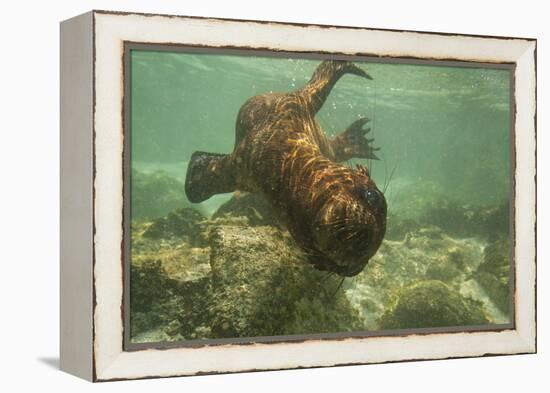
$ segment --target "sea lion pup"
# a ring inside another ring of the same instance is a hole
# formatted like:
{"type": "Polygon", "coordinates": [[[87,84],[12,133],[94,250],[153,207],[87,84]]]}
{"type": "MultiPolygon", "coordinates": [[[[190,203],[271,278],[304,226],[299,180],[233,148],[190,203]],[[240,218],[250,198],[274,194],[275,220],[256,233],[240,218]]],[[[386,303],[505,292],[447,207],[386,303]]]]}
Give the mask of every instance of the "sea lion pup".
{"type": "Polygon", "coordinates": [[[251,98],[243,104],[237,116],[235,145],[232,154],[193,152],[187,171],[185,189],[188,199],[194,203],[201,202],[216,194],[238,190],[261,193],[277,211],[295,240],[307,254],[312,264],[319,270],[327,270],[343,276],[353,276],[361,272],[379,247],[385,234],[387,205],[384,197],[370,176],[367,168],[361,165],[354,169],[338,163],[354,157],[377,159],[371,140],[364,137],[371,129],[365,129],[366,118],[358,119],[333,139],[329,139],[314,118],[339,78],[348,73],[371,79],[367,73],[351,62],[330,60],[320,64],[306,86],[294,92],[262,94],[251,98]]]}

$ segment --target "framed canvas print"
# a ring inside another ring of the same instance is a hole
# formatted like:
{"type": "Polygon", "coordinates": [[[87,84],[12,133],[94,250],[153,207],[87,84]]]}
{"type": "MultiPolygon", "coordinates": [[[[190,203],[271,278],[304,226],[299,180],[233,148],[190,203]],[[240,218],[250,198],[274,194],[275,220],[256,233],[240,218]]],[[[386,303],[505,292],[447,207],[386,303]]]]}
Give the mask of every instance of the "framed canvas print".
{"type": "Polygon", "coordinates": [[[61,366],[64,371],[95,381],[496,355],[536,352],[536,198],[536,40],[253,21],[93,11],[61,23],[61,366]]]}

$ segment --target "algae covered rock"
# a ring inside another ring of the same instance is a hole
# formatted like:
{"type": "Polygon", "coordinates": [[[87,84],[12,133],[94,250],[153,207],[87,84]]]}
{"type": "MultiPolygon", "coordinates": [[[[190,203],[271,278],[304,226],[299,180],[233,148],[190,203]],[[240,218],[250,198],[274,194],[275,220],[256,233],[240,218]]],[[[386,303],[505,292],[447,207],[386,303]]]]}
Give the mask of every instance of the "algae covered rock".
{"type": "Polygon", "coordinates": [[[170,212],[167,216],[155,219],[147,228],[143,234],[144,237],[154,239],[167,239],[173,237],[183,238],[192,243],[200,242],[201,238],[201,233],[200,222],[207,218],[200,212],[192,208],[181,208],[170,212]]]}
{"type": "Polygon", "coordinates": [[[326,333],[336,332],[474,325],[493,323],[507,320],[498,309],[506,307],[509,296],[508,286],[509,271],[508,244],[505,240],[494,241],[486,248],[488,238],[471,237],[461,238],[452,237],[439,226],[432,224],[407,229],[401,240],[385,240],[363,272],[352,279],[341,281],[341,277],[316,270],[288,233],[273,222],[271,209],[262,209],[262,200],[253,203],[250,194],[241,194],[221,207],[210,219],[190,208],[175,209],[163,217],[148,221],[140,220],[132,222],[131,310],[131,333],[133,342],[149,342],[326,333]]]}
{"type": "Polygon", "coordinates": [[[177,305],[179,298],[174,294],[177,289],[177,284],[176,280],[170,279],[162,267],[160,261],[149,260],[144,263],[139,265],[131,265],[130,274],[130,299],[131,311],[130,320],[131,324],[130,329],[132,337],[144,332],[155,330],[160,326],[165,326],[175,319],[180,311],[180,307],[177,305]]]}
{"type": "Polygon", "coordinates": [[[248,224],[252,226],[279,225],[279,220],[277,215],[271,204],[263,197],[257,193],[236,192],[230,200],[221,205],[212,217],[214,219],[226,216],[239,217],[246,217],[248,221],[248,224]]]}
{"type": "Polygon", "coordinates": [[[441,262],[437,264],[433,264],[427,269],[426,274],[426,278],[446,282],[452,282],[455,278],[459,277],[462,273],[459,266],[451,260],[444,258],[441,262]]]}
{"type": "Polygon", "coordinates": [[[511,289],[510,286],[510,244],[508,239],[501,239],[488,245],[485,249],[483,262],[479,267],[474,275],[475,279],[484,289],[492,300],[503,313],[509,314],[511,289]]]}
{"type": "Polygon", "coordinates": [[[131,266],[130,277],[130,332],[133,342],[169,341],[204,338],[209,336],[209,320],[208,309],[210,280],[206,277],[190,281],[181,281],[170,277],[169,273],[163,267],[160,261],[148,260],[141,264],[131,266]]]}
{"type": "MultiPolygon", "coordinates": [[[[472,274],[483,260],[483,254],[484,244],[474,239],[455,239],[448,236],[436,227],[427,227],[409,233],[403,241],[397,241],[385,240],[375,256],[371,259],[363,272],[354,278],[346,288],[347,295],[354,306],[359,309],[362,318],[366,321],[366,325],[369,330],[380,330],[379,320],[394,303],[396,294],[401,290],[417,283],[429,280],[436,280],[444,282],[454,292],[460,292],[463,283],[471,278],[472,274]]],[[[471,296],[477,299],[483,299],[484,294],[477,292],[471,296]]]]}
{"type": "Polygon", "coordinates": [[[219,226],[211,234],[212,302],[210,308],[212,319],[212,332],[217,337],[249,337],[348,331],[361,329],[362,324],[357,312],[352,308],[343,291],[338,289],[341,279],[329,277],[327,273],[318,271],[311,266],[287,233],[272,227],[219,226]]]}
{"type": "Polygon", "coordinates": [[[387,221],[386,239],[401,240],[410,232],[418,231],[419,229],[434,226],[438,227],[448,235],[461,238],[476,237],[492,239],[496,236],[507,235],[509,226],[509,205],[507,200],[495,205],[487,205],[467,204],[460,201],[453,196],[444,194],[434,183],[419,181],[402,187],[395,197],[387,221]]]}
{"type": "Polygon", "coordinates": [[[350,304],[341,286],[341,279],[313,268],[287,232],[268,226],[249,227],[247,217],[224,216],[216,219],[201,221],[202,236],[208,236],[209,242],[205,247],[196,247],[180,237],[163,238],[172,232],[163,230],[159,239],[143,236],[151,225],[146,223],[134,225],[132,241],[135,245],[130,273],[131,333],[133,342],[149,342],[300,334],[364,330],[364,324],[358,313],[350,304]]]}
{"type": "Polygon", "coordinates": [[[440,327],[482,325],[490,322],[485,313],[482,303],[461,295],[439,280],[428,280],[419,282],[400,290],[397,295],[395,303],[383,316],[380,321],[380,328],[385,329],[394,329],[440,327]]]}
{"type": "Polygon", "coordinates": [[[153,260],[160,263],[162,268],[170,278],[180,281],[188,281],[201,278],[208,274],[210,270],[209,259],[209,249],[205,247],[200,247],[198,238],[202,239],[202,235],[201,228],[195,228],[190,234],[186,235],[177,236],[167,231],[160,231],[160,238],[153,237],[149,232],[151,228],[156,222],[160,225],[164,225],[164,221],[169,219],[166,217],[161,220],[153,222],[138,222],[132,224],[131,244],[132,244],[131,264],[137,266],[143,265],[149,261],[153,260]]]}
{"type": "Polygon", "coordinates": [[[205,312],[208,299],[210,278],[209,252],[208,248],[192,247],[191,240],[201,232],[199,228],[183,225],[177,225],[187,214],[196,221],[200,218],[190,208],[172,213],[151,223],[139,221],[132,223],[132,257],[130,267],[130,333],[132,342],[160,342],[199,338],[208,335],[205,312]],[[152,226],[156,232],[151,231],[152,226]]]}

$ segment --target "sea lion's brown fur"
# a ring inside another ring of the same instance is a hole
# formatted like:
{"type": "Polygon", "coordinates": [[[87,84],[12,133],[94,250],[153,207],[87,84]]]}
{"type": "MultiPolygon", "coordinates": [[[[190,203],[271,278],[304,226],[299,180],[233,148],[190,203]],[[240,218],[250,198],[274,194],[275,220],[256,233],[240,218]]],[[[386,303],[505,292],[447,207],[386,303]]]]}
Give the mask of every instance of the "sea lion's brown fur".
{"type": "Polygon", "coordinates": [[[279,213],[296,242],[309,254],[311,262],[320,270],[328,270],[344,276],[351,276],[360,273],[378,249],[385,233],[386,221],[386,202],[364,166],[353,169],[338,163],[354,157],[377,159],[369,140],[363,137],[369,130],[363,128],[368,119],[360,119],[330,141],[314,118],[338,79],[347,72],[371,79],[365,72],[350,62],[340,61],[323,61],[306,86],[291,93],[272,93],[255,96],[243,104],[237,117],[235,147],[231,154],[225,155],[197,152],[192,155],[186,178],[186,193],[191,202],[200,202],[215,194],[238,190],[262,193],[279,213]]]}

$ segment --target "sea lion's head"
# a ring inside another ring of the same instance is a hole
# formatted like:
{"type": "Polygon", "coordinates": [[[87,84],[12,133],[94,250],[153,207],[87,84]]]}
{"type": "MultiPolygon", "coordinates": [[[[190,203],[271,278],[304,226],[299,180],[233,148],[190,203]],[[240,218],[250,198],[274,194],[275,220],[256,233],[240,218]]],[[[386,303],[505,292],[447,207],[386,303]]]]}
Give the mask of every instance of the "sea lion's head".
{"type": "Polygon", "coordinates": [[[346,277],[355,276],[363,270],[372,256],[376,253],[385,235],[386,225],[387,204],[384,196],[370,177],[368,169],[359,165],[356,170],[347,168],[346,177],[338,176],[339,180],[325,187],[325,196],[320,203],[316,217],[313,236],[317,250],[321,253],[311,260],[317,269],[330,271],[346,277]]]}

